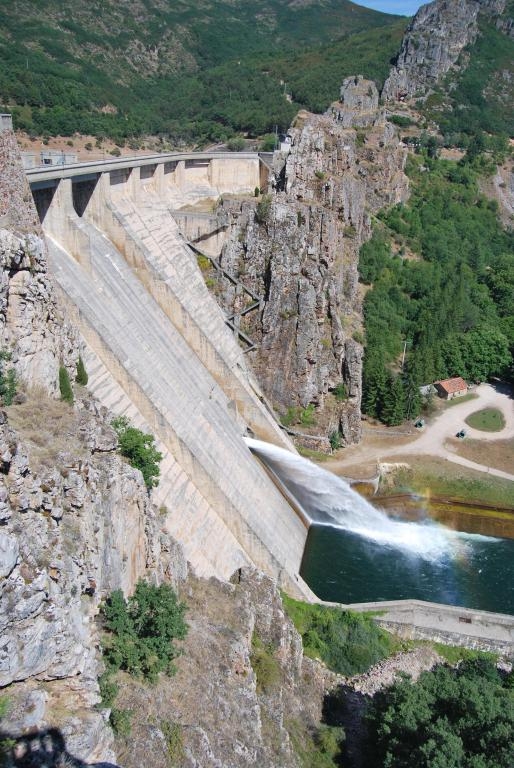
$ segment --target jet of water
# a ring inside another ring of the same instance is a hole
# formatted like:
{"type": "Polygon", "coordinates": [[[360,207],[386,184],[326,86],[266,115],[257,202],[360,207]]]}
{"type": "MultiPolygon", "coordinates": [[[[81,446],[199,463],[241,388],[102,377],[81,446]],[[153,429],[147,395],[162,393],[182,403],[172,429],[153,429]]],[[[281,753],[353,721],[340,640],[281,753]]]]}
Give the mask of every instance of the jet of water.
{"type": "Polygon", "coordinates": [[[455,532],[430,522],[425,523],[405,522],[391,519],[381,510],[374,507],[350,487],[347,482],[304,458],[268,443],[245,437],[245,442],[253,453],[258,456],[265,465],[293,497],[312,524],[331,526],[348,530],[388,547],[401,549],[413,555],[433,561],[452,556],[462,547],[455,532]]]}

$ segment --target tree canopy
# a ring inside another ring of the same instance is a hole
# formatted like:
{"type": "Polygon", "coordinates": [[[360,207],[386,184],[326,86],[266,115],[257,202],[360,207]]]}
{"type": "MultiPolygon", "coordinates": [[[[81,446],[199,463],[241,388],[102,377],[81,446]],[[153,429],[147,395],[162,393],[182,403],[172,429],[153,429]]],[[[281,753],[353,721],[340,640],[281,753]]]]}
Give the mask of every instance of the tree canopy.
{"type": "Polygon", "coordinates": [[[411,161],[412,195],[408,203],[398,205],[382,214],[373,236],[361,249],[359,267],[361,281],[373,287],[367,292],[364,304],[366,343],[363,377],[363,410],[389,424],[399,423],[406,416],[415,416],[419,406],[417,389],[420,385],[456,375],[478,382],[494,375],[509,375],[514,344],[514,232],[503,230],[497,216],[497,205],[479,193],[478,174],[471,162],[457,163],[425,157],[411,161]],[[395,381],[399,376],[404,393],[395,381]]]}
{"type": "Polygon", "coordinates": [[[514,695],[511,685],[513,677],[502,677],[493,662],[483,658],[463,660],[457,668],[438,666],[435,670],[423,673],[416,683],[405,677],[375,696],[368,713],[369,738],[366,768],[483,768],[511,768],[514,763],[514,695]]]}

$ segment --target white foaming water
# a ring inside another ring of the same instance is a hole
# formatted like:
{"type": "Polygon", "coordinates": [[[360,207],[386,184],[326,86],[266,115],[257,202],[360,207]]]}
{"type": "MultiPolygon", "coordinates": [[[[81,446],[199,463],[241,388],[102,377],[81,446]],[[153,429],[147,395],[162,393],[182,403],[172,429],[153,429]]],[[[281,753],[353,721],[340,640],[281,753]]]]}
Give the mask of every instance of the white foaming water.
{"type": "Polygon", "coordinates": [[[352,489],[345,481],[304,458],[270,444],[250,438],[245,438],[246,444],[276,476],[294,498],[311,522],[344,529],[386,546],[400,548],[425,559],[435,561],[460,553],[465,546],[457,533],[438,525],[396,521],[389,518],[380,510],[374,507],[352,489]]]}

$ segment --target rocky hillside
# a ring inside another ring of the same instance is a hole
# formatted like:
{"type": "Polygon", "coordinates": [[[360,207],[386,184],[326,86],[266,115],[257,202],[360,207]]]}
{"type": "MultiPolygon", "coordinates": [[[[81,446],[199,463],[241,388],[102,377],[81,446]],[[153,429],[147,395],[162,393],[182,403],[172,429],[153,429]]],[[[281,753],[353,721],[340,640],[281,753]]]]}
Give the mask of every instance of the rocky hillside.
{"type": "Polygon", "coordinates": [[[47,268],[46,250],[12,133],[0,133],[1,195],[0,263],[1,269],[0,311],[3,382],[10,367],[15,371],[18,391],[11,405],[0,412],[0,623],[3,642],[0,657],[0,684],[8,711],[1,730],[14,737],[35,728],[58,727],[72,752],[91,760],[112,758],[112,736],[102,713],[94,707],[99,701],[97,678],[101,669],[94,620],[100,600],[115,587],[131,590],[138,578],[152,574],[157,578],[184,576],[185,564],[174,545],[159,529],[157,512],[150,503],[139,472],[133,469],[118,455],[116,435],[106,422],[106,416],[84,391],[78,392],[75,408],[57,399],[59,366],[64,366],[74,380],[81,343],[76,332],[63,318],[47,268]]]}
{"type": "Polygon", "coordinates": [[[295,409],[300,421],[305,424],[314,405],[315,433],[324,434],[339,430],[344,441],[350,443],[360,440],[361,359],[362,355],[361,299],[357,270],[359,247],[371,235],[371,216],[385,206],[406,199],[408,182],[403,172],[406,151],[401,148],[394,128],[385,119],[374,83],[360,78],[349,78],[342,86],[340,100],[323,116],[301,113],[290,133],[291,149],[283,168],[277,171],[274,189],[257,203],[224,203],[222,209],[232,215],[232,235],[222,254],[221,265],[263,299],[261,310],[245,313],[246,296],[227,280],[222,286],[222,298],[229,313],[241,313],[241,327],[259,346],[250,355],[260,381],[273,405],[284,415],[295,409]]]}
{"type": "Polygon", "coordinates": [[[478,130],[512,133],[514,122],[514,5],[506,0],[436,0],[421,8],[407,29],[396,61],[384,86],[382,96],[387,101],[407,101],[413,98],[424,100],[426,113],[441,125],[444,130],[471,132],[478,130]]]}

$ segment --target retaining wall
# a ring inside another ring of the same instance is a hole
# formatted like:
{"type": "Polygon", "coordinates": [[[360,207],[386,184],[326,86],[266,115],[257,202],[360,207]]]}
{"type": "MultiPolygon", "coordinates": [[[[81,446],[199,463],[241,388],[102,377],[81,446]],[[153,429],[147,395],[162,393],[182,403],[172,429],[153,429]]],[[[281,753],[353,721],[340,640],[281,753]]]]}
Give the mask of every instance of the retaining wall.
{"type": "Polygon", "coordinates": [[[376,613],[373,617],[378,624],[406,639],[425,639],[446,644],[461,646],[472,649],[496,652],[509,656],[514,656],[514,616],[416,600],[404,600],[353,604],[344,607],[361,612],[376,613]]]}

